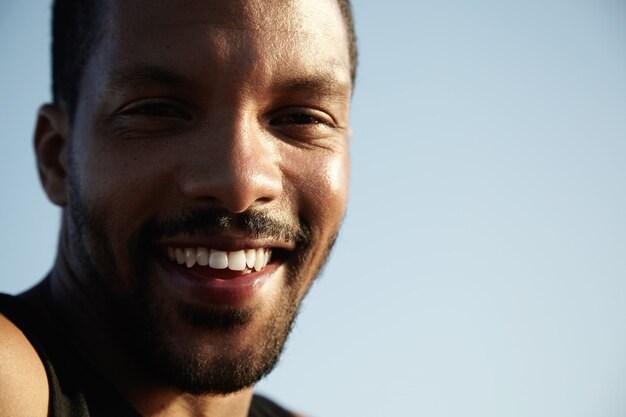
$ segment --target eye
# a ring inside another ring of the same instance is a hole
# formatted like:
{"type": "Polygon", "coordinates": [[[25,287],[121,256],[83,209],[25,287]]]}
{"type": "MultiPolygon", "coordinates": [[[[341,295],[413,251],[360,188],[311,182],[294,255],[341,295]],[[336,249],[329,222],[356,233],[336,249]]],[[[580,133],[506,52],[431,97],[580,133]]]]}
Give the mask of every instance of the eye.
{"type": "Polygon", "coordinates": [[[315,115],[301,112],[297,112],[288,114],[277,116],[270,120],[270,125],[274,126],[291,124],[298,125],[314,125],[321,124],[326,125],[332,127],[332,125],[327,121],[315,115]]]}
{"type": "Polygon", "coordinates": [[[180,134],[192,127],[194,120],[194,108],[189,104],[180,100],[164,97],[150,97],[130,102],[112,113],[109,119],[111,127],[120,138],[135,139],[144,137],[149,138],[157,138],[165,135],[169,136],[180,134]]]}
{"type": "Polygon", "coordinates": [[[134,117],[134,116],[150,118],[167,118],[187,120],[191,120],[191,114],[183,109],[181,105],[173,101],[165,100],[141,100],[130,105],[122,109],[118,114],[122,116],[134,117]]]}
{"type": "Polygon", "coordinates": [[[321,145],[327,141],[340,135],[342,130],[330,113],[314,107],[304,106],[287,106],[278,109],[268,115],[267,123],[275,135],[293,143],[321,145]]]}

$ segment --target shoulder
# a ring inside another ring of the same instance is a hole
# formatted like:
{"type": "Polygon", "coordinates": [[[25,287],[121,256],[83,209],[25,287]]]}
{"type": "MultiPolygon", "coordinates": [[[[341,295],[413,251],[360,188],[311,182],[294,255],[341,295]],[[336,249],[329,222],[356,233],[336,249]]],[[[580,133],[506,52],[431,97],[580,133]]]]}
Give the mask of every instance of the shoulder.
{"type": "Polygon", "coordinates": [[[250,416],[266,417],[309,417],[299,413],[289,411],[284,408],[280,405],[266,397],[258,394],[254,394],[252,402],[252,413],[250,413],[250,416]]]}
{"type": "Polygon", "coordinates": [[[16,325],[3,315],[0,315],[0,417],[29,417],[46,416],[48,411],[48,382],[44,366],[37,352],[24,334],[16,325]]]}

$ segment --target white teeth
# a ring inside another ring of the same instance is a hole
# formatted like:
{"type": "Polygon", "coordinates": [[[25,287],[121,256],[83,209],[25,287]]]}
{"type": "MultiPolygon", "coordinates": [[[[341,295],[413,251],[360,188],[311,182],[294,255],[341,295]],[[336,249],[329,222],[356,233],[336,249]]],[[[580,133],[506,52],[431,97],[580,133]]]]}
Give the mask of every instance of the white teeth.
{"type": "Polygon", "coordinates": [[[216,269],[226,269],[228,266],[228,259],[227,252],[215,250],[212,249],[210,253],[209,264],[210,267],[216,269]]]}
{"type": "Polygon", "coordinates": [[[255,271],[260,271],[266,265],[265,261],[266,255],[264,250],[261,249],[257,251],[254,266],[255,271]]]}
{"type": "Polygon", "coordinates": [[[228,269],[236,271],[242,271],[246,269],[246,258],[245,253],[242,249],[238,251],[230,252],[228,254],[228,269]]]}
{"type": "Polygon", "coordinates": [[[205,266],[209,264],[209,253],[207,249],[200,246],[197,250],[197,263],[201,266],[205,266]]]}
{"type": "Polygon", "coordinates": [[[185,263],[188,269],[194,266],[196,262],[196,250],[191,248],[186,248],[185,251],[185,263]]]}
{"type": "Polygon", "coordinates": [[[184,264],[185,262],[185,255],[182,249],[178,248],[176,248],[175,251],[176,262],[180,265],[184,264]]]}
{"type": "Polygon", "coordinates": [[[167,259],[190,268],[197,264],[201,266],[209,266],[215,269],[229,269],[235,271],[244,271],[248,268],[253,269],[258,272],[267,266],[271,257],[271,250],[267,249],[252,249],[233,251],[228,252],[201,247],[193,248],[184,248],[166,247],[167,259]]]}
{"type": "Polygon", "coordinates": [[[169,260],[173,262],[177,259],[176,258],[175,251],[173,247],[167,247],[167,255],[169,260]]]}
{"type": "Polygon", "coordinates": [[[248,268],[253,268],[255,262],[256,256],[256,250],[252,249],[250,249],[245,251],[246,260],[246,264],[248,268]]]}

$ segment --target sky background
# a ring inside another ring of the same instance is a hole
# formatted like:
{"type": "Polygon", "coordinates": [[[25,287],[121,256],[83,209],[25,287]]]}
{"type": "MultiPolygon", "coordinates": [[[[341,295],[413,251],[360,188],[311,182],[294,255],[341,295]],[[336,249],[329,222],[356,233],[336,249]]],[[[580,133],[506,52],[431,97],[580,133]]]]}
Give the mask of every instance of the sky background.
{"type": "MultiPolygon", "coordinates": [[[[626,415],[626,80],[626,0],[483,0],[353,1],[360,51],[358,82],[353,102],[352,185],[348,214],[330,265],[311,291],[279,367],[258,389],[288,406],[316,417],[447,416],[484,417],[616,417],[626,415]]],[[[0,292],[17,293],[31,286],[49,270],[55,254],[60,212],[46,200],[38,184],[31,139],[37,106],[49,99],[48,0],[1,2],[0,8],[0,292]]]]}

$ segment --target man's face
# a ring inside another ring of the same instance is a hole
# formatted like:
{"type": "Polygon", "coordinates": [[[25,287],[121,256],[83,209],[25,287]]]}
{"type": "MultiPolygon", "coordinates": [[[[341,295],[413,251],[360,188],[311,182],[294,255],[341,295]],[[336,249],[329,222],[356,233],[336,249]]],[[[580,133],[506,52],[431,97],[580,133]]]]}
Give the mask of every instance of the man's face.
{"type": "Polygon", "coordinates": [[[192,392],[228,392],[251,385],[274,366],[300,302],[325,261],[344,214],[348,187],[348,123],[351,82],[346,30],[336,0],[117,1],[104,13],[103,34],[84,71],[70,146],[70,189],[66,213],[68,262],[95,304],[120,332],[136,354],[146,353],[147,363],[164,382],[192,392]]]}

